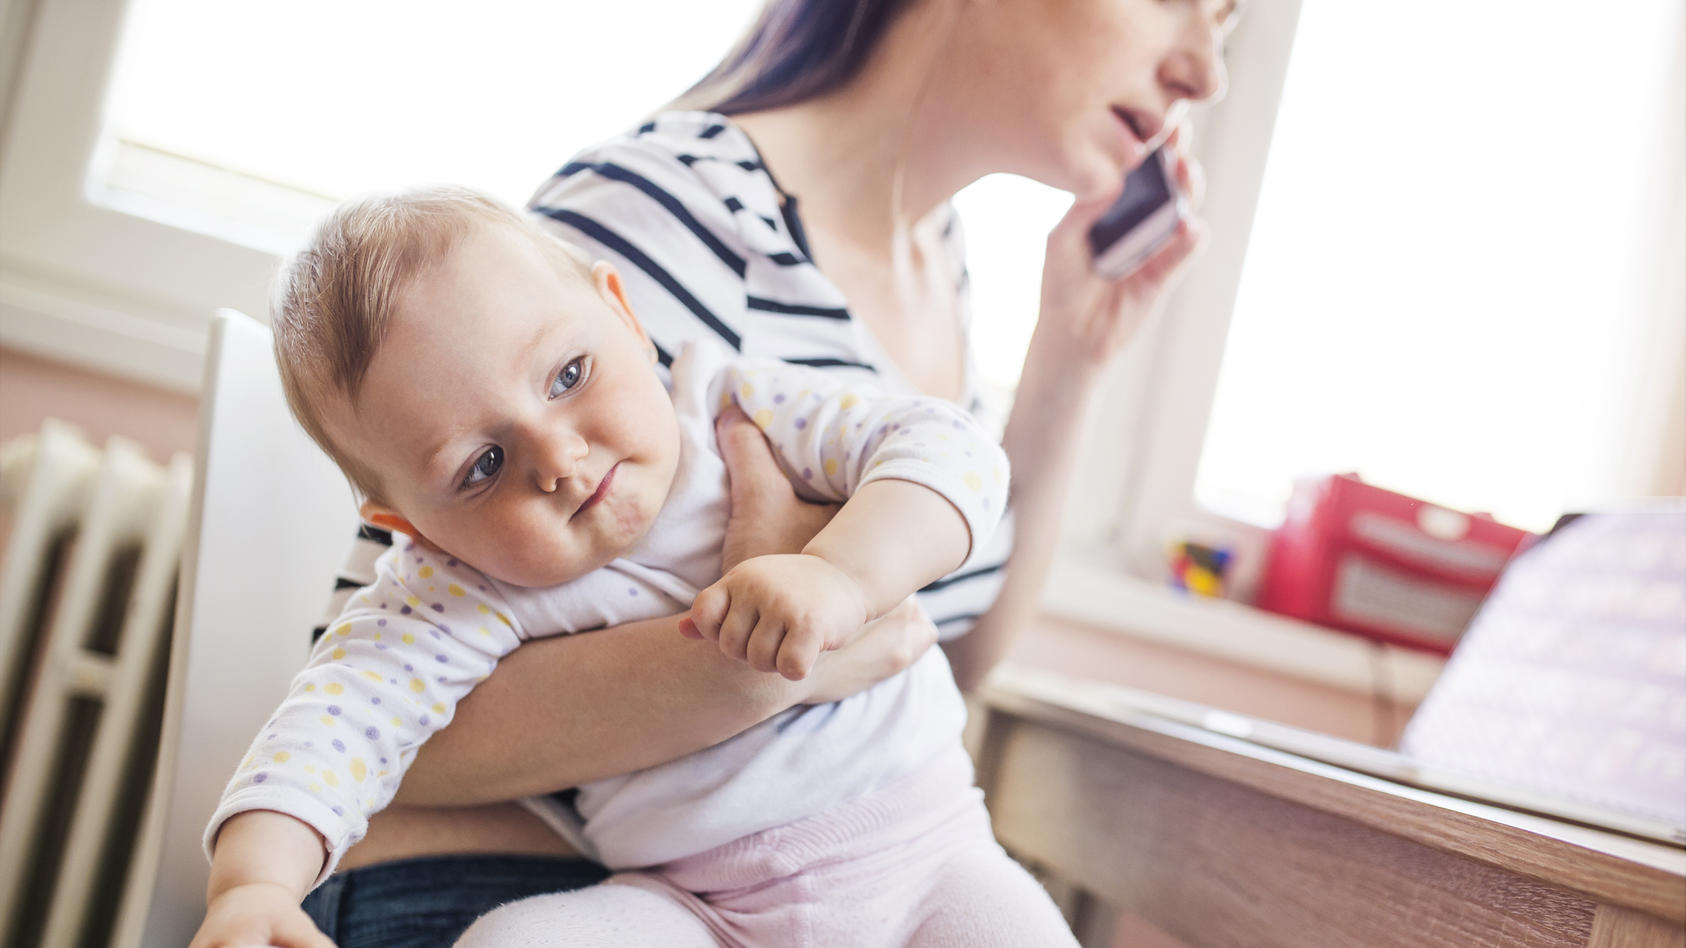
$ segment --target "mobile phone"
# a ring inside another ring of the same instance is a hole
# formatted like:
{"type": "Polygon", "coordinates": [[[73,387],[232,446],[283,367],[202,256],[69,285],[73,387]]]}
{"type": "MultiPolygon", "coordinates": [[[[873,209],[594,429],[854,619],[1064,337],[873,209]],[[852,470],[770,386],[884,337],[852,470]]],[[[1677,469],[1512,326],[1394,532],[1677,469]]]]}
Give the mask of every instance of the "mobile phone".
{"type": "Polygon", "coordinates": [[[1128,174],[1120,197],[1092,226],[1088,234],[1094,271],[1107,278],[1118,279],[1129,275],[1174,235],[1181,220],[1190,213],[1188,200],[1176,183],[1173,155],[1163,147],[1151,153],[1141,165],[1128,174]]]}

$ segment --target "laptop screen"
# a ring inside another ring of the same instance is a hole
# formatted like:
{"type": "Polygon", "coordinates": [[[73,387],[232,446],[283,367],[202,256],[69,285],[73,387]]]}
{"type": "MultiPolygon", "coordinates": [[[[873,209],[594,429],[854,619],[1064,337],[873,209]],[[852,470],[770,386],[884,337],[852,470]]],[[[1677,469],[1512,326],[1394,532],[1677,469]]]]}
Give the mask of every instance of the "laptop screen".
{"type": "Polygon", "coordinates": [[[1510,787],[1534,798],[1554,799],[1586,814],[1587,822],[1627,823],[1660,828],[1649,833],[1686,841],[1686,509],[1586,514],[1567,522],[1513,560],[1471,624],[1446,667],[1408,725],[1399,749],[1421,771],[1442,771],[1466,790],[1489,782],[1500,799],[1510,787]]]}

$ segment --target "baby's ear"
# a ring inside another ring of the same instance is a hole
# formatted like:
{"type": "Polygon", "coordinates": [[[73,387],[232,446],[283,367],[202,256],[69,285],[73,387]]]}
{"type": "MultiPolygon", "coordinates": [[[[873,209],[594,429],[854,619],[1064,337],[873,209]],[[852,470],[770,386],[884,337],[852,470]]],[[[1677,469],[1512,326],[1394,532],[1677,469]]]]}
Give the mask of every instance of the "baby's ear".
{"type": "Polygon", "coordinates": [[[653,342],[643,328],[626,297],[622,282],[617,270],[608,261],[598,261],[592,266],[591,273],[592,283],[598,293],[617,315],[650,349],[652,357],[656,354],[653,342]]]}
{"type": "Polygon", "coordinates": [[[360,516],[365,522],[385,530],[401,532],[413,538],[428,548],[438,550],[411,522],[390,508],[372,500],[365,500],[360,508],[360,516]]]}

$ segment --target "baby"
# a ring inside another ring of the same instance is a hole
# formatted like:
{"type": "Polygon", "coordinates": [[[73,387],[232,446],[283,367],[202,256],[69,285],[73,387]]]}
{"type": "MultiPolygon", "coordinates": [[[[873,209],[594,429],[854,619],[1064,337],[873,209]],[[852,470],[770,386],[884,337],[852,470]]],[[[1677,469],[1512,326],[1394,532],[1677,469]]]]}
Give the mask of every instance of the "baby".
{"type": "MultiPolygon", "coordinates": [[[[823,372],[696,343],[673,362],[669,389],[611,265],[587,262],[511,210],[465,190],[433,189],[342,206],[284,274],[274,313],[277,358],[293,413],[364,496],[363,518],[402,533],[325,635],[232,780],[205,834],[213,865],[208,914],[194,946],[326,943],[297,908],[389,801],[415,752],[498,660],[532,636],[585,631],[689,610],[690,629],[758,668],[802,678],[822,651],[844,646],[863,625],[961,564],[1000,519],[1007,486],[1005,455],[962,411],[938,399],[893,397],[847,385],[823,372]],[[713,445],[713,416],[736,404],[761,428],[800,494],[845,504],[800,554],[755,557],[720,575],[728,505],[724,464],[713,445]]],[[[602,886],[515,903],[479,921],[461,943],[500,945],[557,936],[572,944],[1074,944],[1047,895],[994,843],[960,736],[965,711],[940,650],[932,649],[905,672],[839,703],[791,709],[699,754],[579,788],[575,842],[618,873],[602,886]]]]}

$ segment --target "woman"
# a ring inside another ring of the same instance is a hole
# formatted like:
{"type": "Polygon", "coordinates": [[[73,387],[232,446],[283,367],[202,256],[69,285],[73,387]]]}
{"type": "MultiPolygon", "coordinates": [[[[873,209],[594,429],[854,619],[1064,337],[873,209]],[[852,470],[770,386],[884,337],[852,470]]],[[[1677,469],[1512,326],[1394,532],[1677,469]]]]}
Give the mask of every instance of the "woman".
{"type": "MultiPolygon", "coordinates": [[[[645,325],[667,359],[690,337],[713,333],[744,351],[851,372],[875,372],[887,383],[973,404],[962,254],[950,197],[979,176],[1001,170],[1025,175],[1079,196],[1048,240],[1040,312],[1003,442],[1013,463],[1013,529],[963,571],[922,594],[962,688],[975,687],[1033,615],[1050,561],[1083,417],[1105,366],[1158,304],[1200,242],[1200,225],[1187,225],[1144,266],[1116,284],[1090,272],[1085,232],[1115,196],[1125,172],[1163,141],[1182,155],[1181,108],[1222,91],[1221,38],[1235,15],[1233,3],[1188,0],[773,0],[739,48],[667,113],[574,159],[532,201],[564,236],[617,263],[645,325]]],[[[649,766],[713,744],[789,705],[846,696],[898,669],[896,646],[917,639],[912,620],[884,633],[810,689],[734,667],[678,635],[678,617],[545,641],[518,650],[460,709],[456,721],[423,749],[405,781],[401,806],[380,815],[339,876],[306,900],[319,925],[343,946],[447,943],[481,908],[526,894],[594,882],[602,874],[524,812],[508,806],[434,811],[424,805],[490,804],[649,766]],[[664,701],[630,701],[612,683],[640,675],[664,701]],[[416,917],[402,899],[423,892],[433,916],[416,917]]],[[[736,554],[796,549],[816,527],[746,426],[724,425],[721,442],[732,464],[736,554]]],[[[1181,158],[1177,177],[1197,197],[1198,172],[1181,158]]]]}

